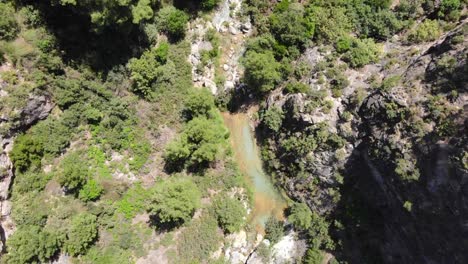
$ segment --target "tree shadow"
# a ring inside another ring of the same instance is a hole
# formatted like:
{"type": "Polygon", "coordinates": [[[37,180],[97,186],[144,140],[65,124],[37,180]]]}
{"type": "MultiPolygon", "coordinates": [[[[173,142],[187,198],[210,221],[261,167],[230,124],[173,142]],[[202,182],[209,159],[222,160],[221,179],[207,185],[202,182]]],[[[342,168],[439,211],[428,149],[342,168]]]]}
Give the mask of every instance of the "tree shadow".
{"type": "Polygon", "coordinates": [[[143,31],[139,26],[129,21],[113,26],[104,26],[97,32],[91,21],[90,14],[76,6],[70,5],[63,6],[59,4],[53,5],[46,1],[24,1],[24,4],[31,4],[40,10],[46,27],[50,30],[56,38],[56,42],[59,48],[63,53],[62,57],[66,63],[83,63],[90,66],[93,70],[100,71],[107,71],[118,65],[124,64],[132,57],[139,56],[142,52],[150,43],[143,31]]]}
{"type": "Polygon", "coordinates": [[[178,227],[179,227],[184,223],[182,222],[162,222],[160,218],[156,215],[151,215],[149,221],[149,225],[155,229],[159,234],[169,232],[173,230],[178,227]]]}

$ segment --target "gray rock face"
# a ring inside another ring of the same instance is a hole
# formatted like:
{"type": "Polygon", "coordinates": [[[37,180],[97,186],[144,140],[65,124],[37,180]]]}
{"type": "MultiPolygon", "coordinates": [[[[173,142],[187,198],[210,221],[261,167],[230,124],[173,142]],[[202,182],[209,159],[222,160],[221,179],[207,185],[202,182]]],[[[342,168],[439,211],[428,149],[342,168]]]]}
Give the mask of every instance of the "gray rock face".
{"type": "Polygon", "coordinates": [[[49,97],[45,95],[34,95],[29,98],[24,108],[15,110],[19,113],[19,118],[13,119],[7,116],[1,119],[0,123],[6,123],[10,122],[10,129],[0,136],[0,213],[0,227],[2,242],[1,248],[3,248],[5,240],[13,233],[15,228],[12,219],[10,218],[11,206],[10,201],[8,201],[10,188],[13,180],[14,174],[13,165],[8,154],[13,149],[13,142],[16,135],[18,133],[25,130],[38,121],[46,118],[54,106],[49,97]]]}
{"type": "MultiPolygon", "coordinates": [[[[468,105],[468,68],[466,58],[468,51],[468,39],[459,26],[434,42],[418,46],[420,53],[414,53],[414,48],[392,43],[384,43],[385,47],[395,54],[398,64],[384,68],[387,58],[374,65],[369,65],[360,70],[349,69],[345,71],[349,84],[338,99],[325,96],[325,100],[333,100],[333,106],[328,113],[320,109],[308,110],[307,106],[311,99],[305,94],[285,94],[273,92],[268,99],[266,108],[279,107],[286,113],[282,122],[289,122],[289,128],[268,138],[268,148],[272,151],[278,150],[287,138],[297,135],[306,135],[310,128],[319,123],[327,123],[330,134],[336,132],[347,142],[338,150],[318,149],[296,159],[302,162],[297,166],[306,169],[306,175],[290,175],[286,177],[277,177],[282,171],[276,170],[276,176],[291,198],[305,202],[314,210],[324,215],[339,214],[339,220],[348,221],[340,238],[343,243],[343,253],[350,263],[360,263],[368,256],[371,249],[376,263],[468,263],[466,248],[468,244],[468,171],[466,164],[468,149],[467,127],[468,105]],[[389,89],[371,89],[369,78],[372,74],[379,82],[390,76],[398,75],[402,78],[399,83],[389,89]],[[453,130],[446,136],[437,136],[434,114],[451,121],[453,130]],[[340,186],[341,199],[338,203],[328,191],[335,186],[340,186]],[[364,94],[357,104],[351,96],[358,89],[362,89],[364,94]],[[415,172],[420,176],[418,180],[406,182],[404,177],[415,172]],[[439,94],[445,101],[436,105],[431,100],[439,94]],[[337,171],[344,176],[344,184],[340,185],[337,171]],[[454,41],[454,37],[463,33],[464,38],[454,41]],[[417,129],[423,130],[423,136],[417,136],[417,129]],[[451,92],[457,96],[452,99],[446,95],[451,92]],[[354,210],[352,218],[343,216],[354,210]],[[397,172],[399,158],[403,164],[397,172]],[[352,115],[345,119],[344,111],[352,115]],[[451,114],[441,113],[450,109],[451,114]],[[311,182],[315,188],[310,191],[311,182]]],[[[313,66],[327,55],[312,47],[305,51],[301,59],[313,66]]],[[[315,73],[301,81],[311,85],[311,90],[322,88],[317,82],[315,73]]]]}

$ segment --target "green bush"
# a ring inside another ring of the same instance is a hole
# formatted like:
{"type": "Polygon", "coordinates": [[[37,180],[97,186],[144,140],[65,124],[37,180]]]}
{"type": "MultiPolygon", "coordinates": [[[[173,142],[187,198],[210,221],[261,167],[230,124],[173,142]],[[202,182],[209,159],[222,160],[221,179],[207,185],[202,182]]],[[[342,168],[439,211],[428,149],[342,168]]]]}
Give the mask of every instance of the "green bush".
{"type": "Polygon", "coordinates": [[[202,8],[206,10],[211,10],[215,7],[217,6],[220,1],[221,0],[202,0],[201,3],[202,8]]]}
{"type": "Polygon", "coordinates": [[[283,222],[277,219],[273,216],[272,216],[266,221],[265,226],[265,238],[267,239],[273,244],[277,243],[283,236],[284,234],[284,229],[283,222]]]}
{"type": "Polygon", "coordinates": [[[426,19],[420,24],[412,31],[410,33],[408,37],[408,40],[412,42],[418,43],[430,41],[437,39],[441,34],[442,30],[438,21],[434,20],[426,19]]]}
{"type": "Polygon", "coordinates": [[[351,67],[355,68],[359,68],[367,64],[376,62],[378,59],[381,52],[379,46],[371,39],[365,39],[361,40],[359,39],[355,39],[351,47],[348,52],[344,54],[343,59],[348,62],[351,67]]]}
{"type": "Polygon", "coordinates": [[[290,211],[290,215],[288,217],[288,221],[290,222],[296,227],[302,230],[307,230],[311,225],[312,217],[312,213],[309,207],[304,203],[294,203],[291,207],[290,211]]]}
{"type": "Polygon", "coordinates": [[[154,85],[159,81],[168,81],[163,79],[168,75],[164,72],[168,69],[164,66],[167,62],[169,47],[168,43],[162,42],[158,47],[144,52],[140,58],[134,58],[130,60],[127,66],[131,73],[130,78],[134,83],[132,87],[132,91],[141,95],[145,97],[149,97],[154,90],[154,85]]]}
{"type": "Polygon", "coordinates": [[[270,21],[270,25],[271,31],[280,43],[289,47],[291,46],[295,46],[299,48],[303,47],[306,42],[313,36],[314,30],[314,25],[311,21],[306,19],[305,14],[304,8],[301,4],[297,3],[293,3],[289,4],[289,1],[282,1],[280,4],[287,3],[287,7],[283,8],[285,10],[278,10],[269,17],[270,21]]]}
{"type": "Polygon", "coordinates": [[[12,211],[11,216],[15,223],[17,227],[30,225],[35,226],[45,226],[49,212],[47,204],[45,206],[41,195],[37,194],[37,192],[29,192],[23,194],[17,195],[14,193],[13,201],[14,205],[12,211]]]}
{"type": "Polygon", "coordinates": [[[85,183],[89,175],[89,171],[87,161],[83,159],[81,153],[74,152],[65,156],[60,165],[59,169],[57,173],[58,178],[58,182],[69,191],[74,192],[81,188],[85,183]]]}
{"type": "Polygon", "coordinates": [[[309,240],[309,245],[313,248],[326,248],[330,250],[334,248],[334,243],[330,236],[328,232],[329,226],[328,222],[325,219],[314,212],[312,212],[312,218],[311,225],[308,230],[309,240]]]}
{"type": "Polygon", "coordinates": [[[99,198],[103,191],[103,187],[97,182],[92,179],[86,182],[86,183],[79,192],[79,199],[86,202],[87,201],[93,201],[99,198]]]}
{"type": "Polygon", "coordinates": [[[272,52],[258,53],[254,51],[248,51],[243,59],[243,63],[245,67],[245,75],[244,77],[246,82],[253,91],[263,93],[267,92],[273,89],[277,83],[278,84],[281,79],[281,76],[279,72],[280,66],[281,66],[275,59],[272,52]]]}
{"type": "Polygon", "coordinates": [[[217,199],[214,203],[214,207],[217,219],[220,226],[226,233],[233,233],[239,231],[245,223],[246,211],[242,203],[239,199],[229,197],[224,195],[217,199]]]}
{"type": "Polygon", "coordinates": [[[176,39],[183,38],[186,30],[189,17],[185,12],[177,9],[173,6],[169,5],[160,9],[157,15],[156,21],[159,29],[170,37],[176,39]]]}
{"type": "Polygon", "coordinates": [[[293,81],[288,83],[287,83],[284,89],[285,92],[288,93],[307,93],[309,90],[310,92],[310,87],[306,84],[297,81],[293,81]]]}
{"type": "Polygon", "coordinates": [[[0,2],[0,39],[10,40],[15,38],[19,31],[19,26],[15,18],[15,11],[11,4],[2,2],[0,2]]]}
{"type": "Polygon", "coordinates": [[[322,264],[324,261],[324,257],[323,253],[319,250],[314,248],[309,248],[306,252],[303,262],[305,264],[322,264]]]}
{"type": "Polygon", "coordinates": [[[456,20],[455,19],[460,16],[459,15],[459,10],[461,6],[461,4],[460,0],[442,0],[440,3],[438,15],[443,18],[456,20]]]}
{"type": "Polygon", "coordinates": [[[128,219],[135,217],[139,213],[143,212],[147,207],[146,202],[150,199],[151,195],[151,191],[143,188],[140,184],[134,184],[123,196],[120,201],[116,202],[116,211],[121,213],[128,219]]]}
{"type": "Polygon", "coordinates": [[[25,263],[46,263],[50,258],[54,256],[59,249],[61,244],[61,239],[58,233],[43,229],[37,226],[26,226],[18,229],[8,238],[7,243],[8,254],[4,255],[6,262],[4,263],[16,263],[20,264],[25,263]]]}
{"type": "Polygon", "coordinates": [[[263,112],[262,117],[261,115],[262,123],[264,124],[270,129],[275,132],[278,132],[282,125],[282,122],[284,118],[284,114],[281,108],[274,106],[272,106],[263,112]]]}
{"type": "Polygon", "coordinates": [[[210,214],[205,214],[200,218],[193,221],[188,226],[177,238],[178,242],[177,249],[179,258],[175,263],[205,263],[203,262],[210,259],[209,263],[215,263],[209,258],[220,246],[223,238],[222,234],[218,231],[217,220],[210,214]]]}
{"type": "Polygon", "coordinates": [[[164,224],[168,223],[178,225],[189,221],[193,215],[196,209],[200,207],[201,194],[197,187],[190,179],[184,178],[172,178],[157,184],[157,185],[150,199],[151,202],[148,207],[150,213],[155,216],[160,223],[164,224]]]}
{"type": "Polygon", "coordinates": [[[44,152],[44,147],[41,141],[39,141],[29,134],[25,134],[16,138],[13,148],[9,155],[17,171],[23,172],[30,168],[40,168],[41,164],[41,160],[44,152]]]}
{"type": "Polygon", "coordinates": [[[186,113],[190,119],[197,117],[204,117],[209,118],[213,115],[212,111],[216,108],[215,105],[213,95],[206,89],[193,89],[190,94],[185,104],[186,113]]]}
{"type": "Polygon", "coordinates": [[[15,177],[14,186],[14,191],[20,194],[37,191],[38,192],[43,190],[50,179],[50,175],[40,172],[32,171],[28,171],[24,173],[16,173],[15,177]]]}
{"type": "Polygon", "coordinates": [[[79,255],[86,253],[87,249],[94,243],[98,235],[98,226],[96,222],[97,217],[88,213],[80,213],[72,218],[71,224],[69,229],[67,233],[67,237],[64,243],[64,248],[66,252],[74,256],[79,255]]]}
{"type": "Polygon", "coordinates": [[[171,169],[179,170],[183,165],[194,166],[206,166],[210,163],[221,157],[225,149],[227,149],[227,140],[229,135],[227,130],[219,117],[213,120],[202,117],[197,117],[187,123],[184,130],[178,139],[168,144],[165,153],[165,159],[171,169]]]}
{"type": "Polygon", "coordinates": [[[336,43],[336,48],[337,52],[342,53],[344,53],[350,50],[353,43],[353,38],[349,36],[343,36],[338,39],[336,43]]]}
{"type": "Polygon", "coordinates": [[[307,19],[311,23],[315,24],[315,30],[314,39],[319,42],[332,43],[336,42],[338,38],[351,32],[353,26],[348,16],[345,8],[336,6],[332,8],[329,6],[324,6],[310,5],[306,10],[306,15],[307,19]]]}
{"type": "Polygon", "coordinates": [[[420,173],[418,169],[414,163],[413,162],[411,158],[407,157],[403,158],[401,158],[396,160],[396,162],[395,173],[399,176],[402,181],[407,182],[411,182],[416,181],[420,178],[420,173]]]}

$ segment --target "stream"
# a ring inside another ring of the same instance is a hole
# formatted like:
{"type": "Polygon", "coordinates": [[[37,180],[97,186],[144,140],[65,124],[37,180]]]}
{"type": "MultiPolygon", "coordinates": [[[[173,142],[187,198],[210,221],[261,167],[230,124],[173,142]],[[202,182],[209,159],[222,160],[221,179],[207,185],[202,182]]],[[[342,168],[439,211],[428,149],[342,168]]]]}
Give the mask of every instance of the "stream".
{"type": "Polygon", "coordinates": [[[283,211],[286,206],[286,202],[279,189],[274,186],[270,177],[264,172],[260,155],[259,149],[255,141],[254,135],[250,125],[250,117],[245,113],[239,113],[233,114],[227,113],[223,113],[224,121],[230,132],[231,145],[234,151],[235,157],[240,169],[253,191],[253,198],[254,198],[252,211],[249,217],[249,223],[253,225],[258,232],[263,232],[265,223],[270,216],[274,216],[279,219],[284,219],[283,211]]]}
{"type": "MultiPolygon", "coordinates": [[[[251,22],[242,22],[237,14],[241,12],[242,6],[242,0],[224,0],[214,12],[211,21],[207,21],[200,19],[195,20],[189,29],[187,39],[191,39],[191,53],[189,59],[192,65],[194,87],[207,87],[214,95],[221,89],[234,89],[234,84],[239,83],[242,71],[238,61],[245,49],[244,44],[251,32],[251,22]],[[220,73],[226,78],[224,87],[218,87],[215,83],[215,64],[208,64],[201,72],[196,70],[201,61],[201,50],[210,50],[210,43],[206,43],[204,36],[208,28],[214,28],[219,32],[221,40],[220,47],[221,53],[219,64],[224,70],[220,73]]],[[[249,223],[260,233],[264,232],[265,223],[270,216],[274,216],[280,219],[284,218],[283,211],[286,206],[286,200],[279,189],[275,187],[270,177],[264,173],[260,153],[251,126],[251,121],[247,113],[223,113],[224,121],[230,132],[230,138],[235,157],[240,169],[253,193],[253,207],[249,217],[249,223]]],[[[252,107],[250,112],[255,111],[252,107]]]]}

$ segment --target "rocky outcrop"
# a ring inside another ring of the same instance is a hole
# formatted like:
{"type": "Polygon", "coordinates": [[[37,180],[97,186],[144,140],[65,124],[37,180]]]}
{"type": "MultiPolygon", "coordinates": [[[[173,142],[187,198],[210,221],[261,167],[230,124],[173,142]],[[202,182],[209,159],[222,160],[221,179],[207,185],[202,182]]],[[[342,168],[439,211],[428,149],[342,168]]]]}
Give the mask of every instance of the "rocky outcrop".
{"type": "MultiPolygon", "coordinates": [[[[282,130],[277,133],[266,132],[262,125],[258,129],[266,150],[275,152],[281,164],[286,163],[288,168],[271,166],[279,184],[283,186],[291,198],[305,202],[314,210],[343,226],[333,231],[335,239],[341,241],[342,247],[336,249],[337,258],[353,263],[468,263],[468,256],[465,251],[468,244],[468,140],[467,136],[468,96],[468,69],[466,57],[468,53],[468,38],[465,21],[435,41],[417,46],[404,46],[397,43],[384,43],[384,50],[397,58],[398,64],[384,66],[390,63],[386,57],[376,64],[365,66],[362,70],[347,69],[344,74],[349,83],[338,97],[326,93],[320,100],[329,101],[332,106],[326,110],[314,103],[318,100],[309,94],[283,94],[277,91],[269,96],[265,109],[280,108],[283,112],[282,130]],[[278,152],[289,138],[298,138],[300,143],[296,148],[309,144],[310,133],[318,124],[325,125],[329,134],[335,133],[346,141],[341,148],[318,147],[305,154],[296,154],[295,159],[281,160],[288,156],[287,152],[278,152]],[[286,170],[296,165],[307,175],[289,175],[286,170]],[[397,76],[395,84],[389,85],[391,76],[397,76]]],[[[315,47],[305,51],[301,59],[313,67],[327,56],[327,52],[321,52],[315,47]]],[[[300,82],[309,84],[312,95],[326,89],[316,72],[312,71],[310,75],[300,82]]]]}
{"type": "Polygon", "coordinates": [[[241,21],[240,15],[242,0],[227,0],[222,2],[215,12],[211,21],[206,21],[200,18],[192,22],[186,38],[191,41],[191,52],[189,56],[189,61],[192,65],[192,76],[195,87],[205,87],[215,94],[224,90],[234,88],[239,82],[241,74],[239,59],[244,51],[243,44],[246,38],[251,32],[252,26],[249,20],[241,21]],[[205,37],[209,30],[214,30],[220,34],[222,39],[221,47],[215,46],[205,37]],[[218,49],[219,55],[211,61],[207,61],[203,57],[203,53],[213,51],[213,49],[218,49]],[[215,67],[221,67],[217,70],[215,67]],[[213,60],[217,60],[216,64],[213,60]]]}
{"type": "MultiPolygon", "coordinates": [[[[14,231],[14,224],[10,216],[11,208],[11,204],[8,200],[9,196],[9,192],[14,176],[14,168],[8,154],[13,148],[13,142],[16,135],[26,130],[32,125],[38,121],[46,118],[54,106],[49,96],[45,95],[32,95],[27,100],[24,107],[20,109],[14,109],[15,117],[3,116],[0,120],[0,127],[6,127],[10,128],[0,135],[0,213],[0,233],[1,243],[0,247],[3,248],[5,241],[14,231]]],[[[4,96],[8,96],[5,92],[4,96]]]]}

